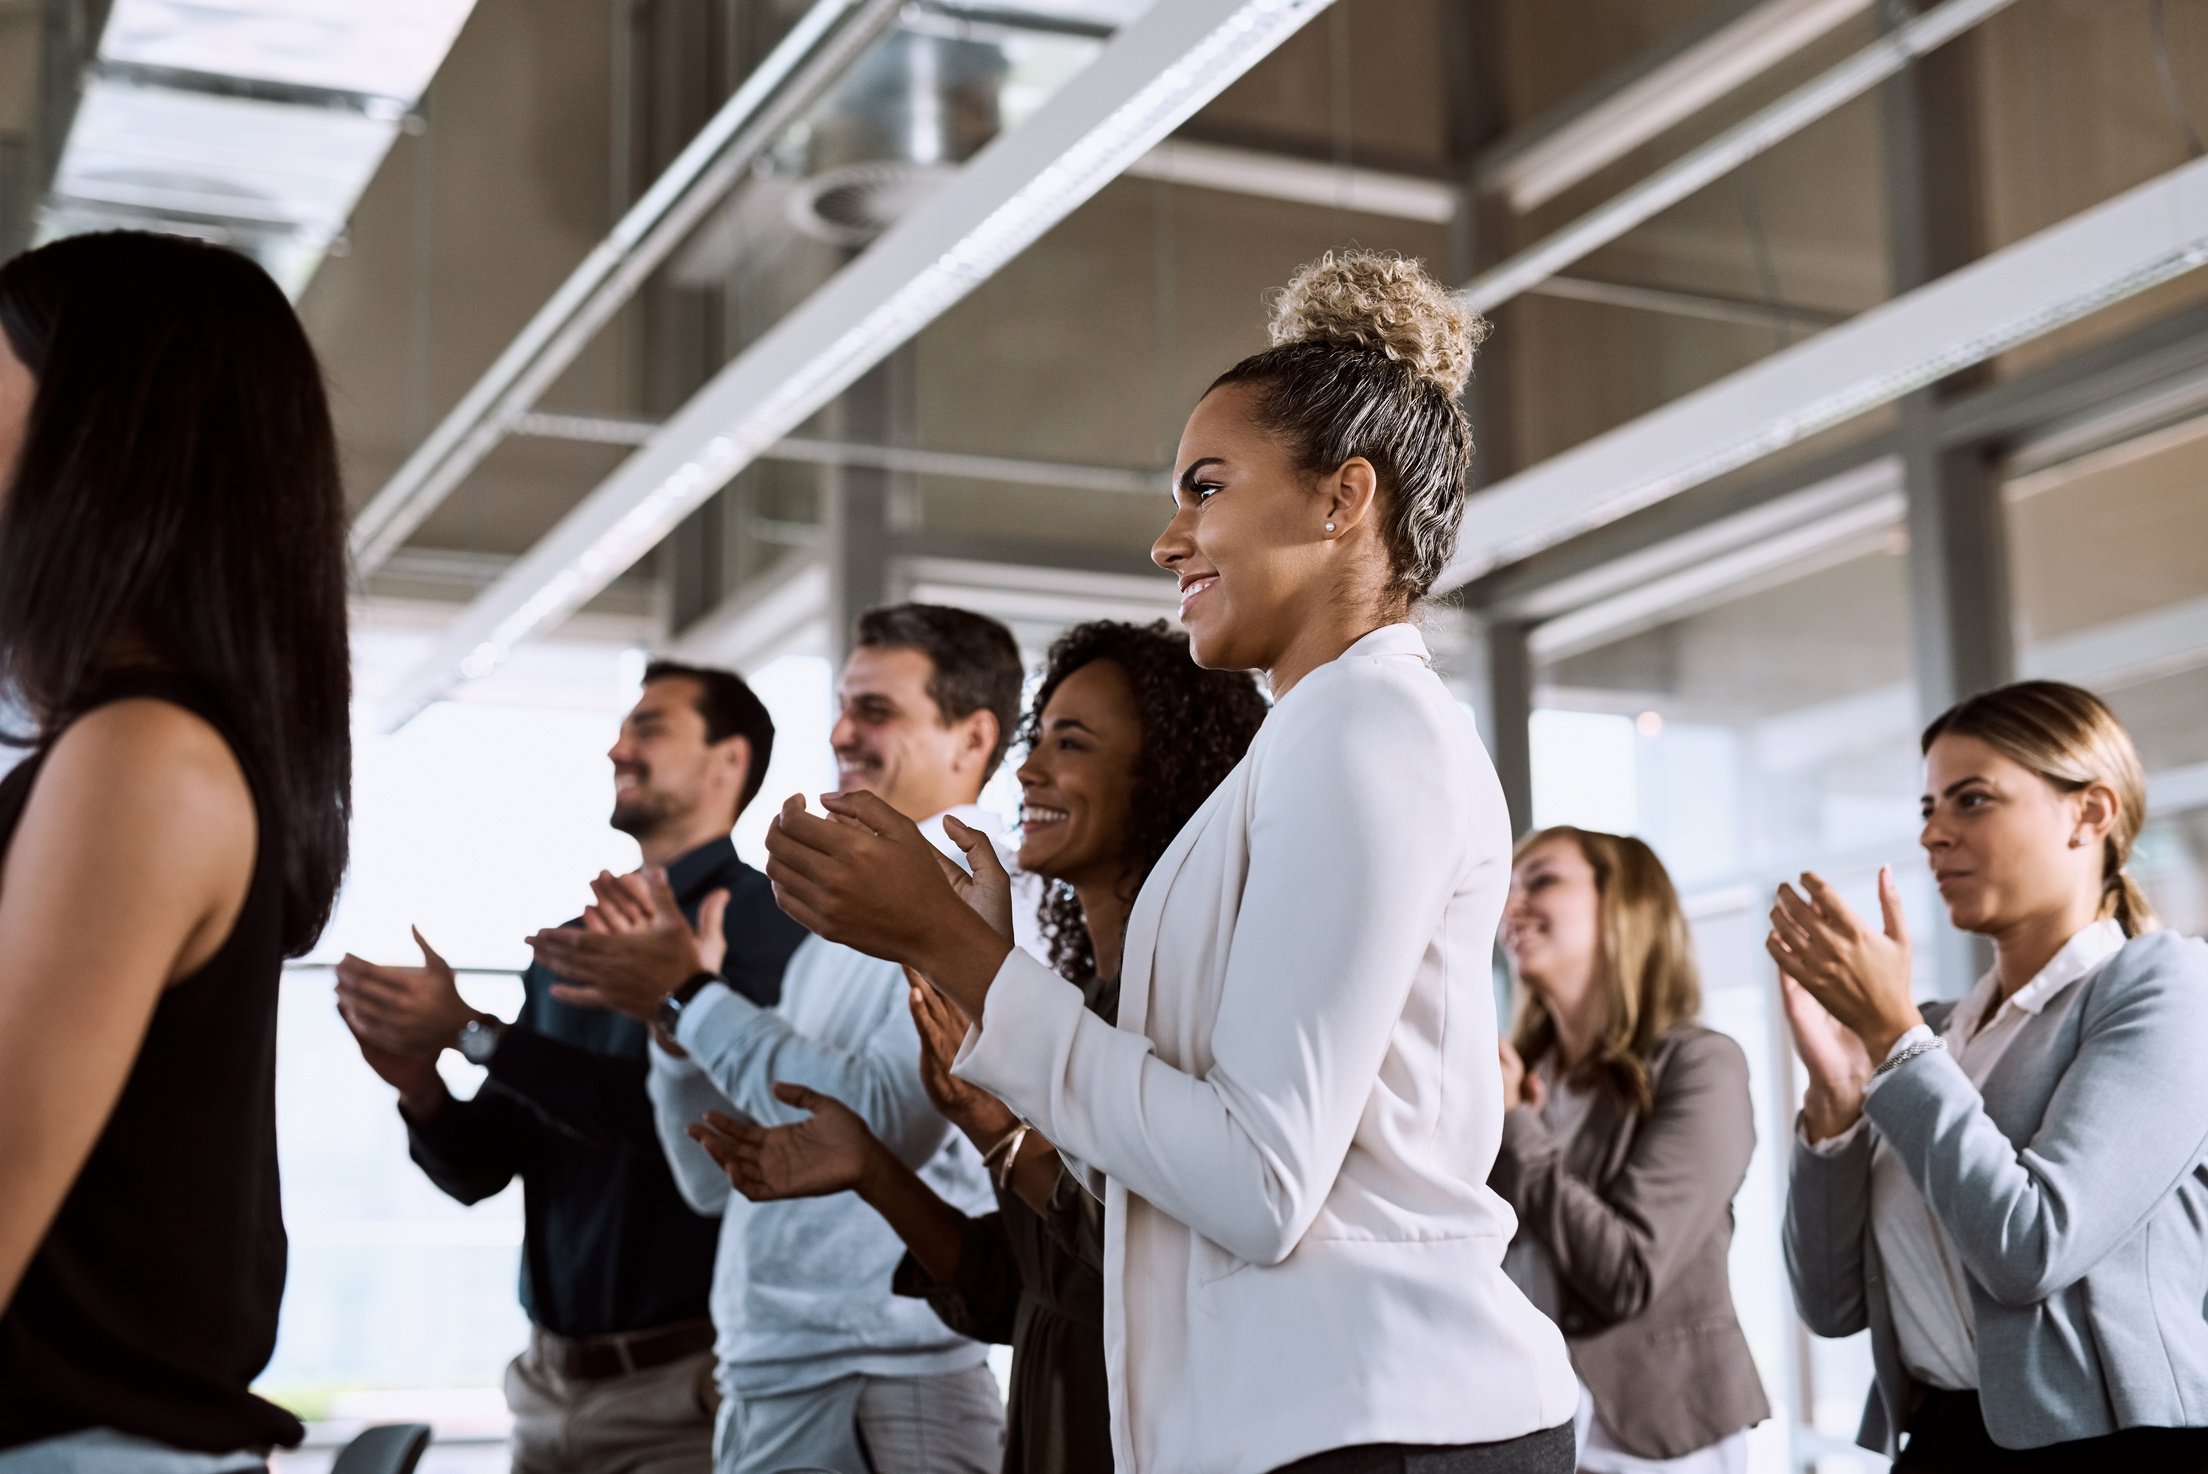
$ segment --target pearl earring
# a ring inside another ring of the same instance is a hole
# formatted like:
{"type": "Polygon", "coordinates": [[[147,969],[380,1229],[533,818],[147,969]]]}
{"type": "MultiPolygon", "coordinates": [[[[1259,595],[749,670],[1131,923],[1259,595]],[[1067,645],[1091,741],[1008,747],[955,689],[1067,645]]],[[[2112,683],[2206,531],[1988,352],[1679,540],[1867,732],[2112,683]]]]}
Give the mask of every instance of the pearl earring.
{"type": "Polygon", "coordinates": [[[1332,521],[1328,521],[1325,525],[1325,531],[1330,534],[1336,532],[1336,524],[1332,521]]]}

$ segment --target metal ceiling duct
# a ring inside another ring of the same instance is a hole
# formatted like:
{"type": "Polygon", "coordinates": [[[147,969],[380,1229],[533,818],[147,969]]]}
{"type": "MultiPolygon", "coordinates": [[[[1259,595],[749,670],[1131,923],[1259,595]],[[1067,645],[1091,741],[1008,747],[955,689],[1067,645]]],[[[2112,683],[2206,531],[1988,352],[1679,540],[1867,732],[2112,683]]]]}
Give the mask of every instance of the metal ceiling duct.
{"type": "Polygon", "coordinates": [[[845,252],[862,250],[921,203],[999,134],[1018,125],[1093,57],[1117,30],[1143,13],[1150,0],[1003,0],[984,7],[924,0],[904,7],[895,28],[860,59],[776,145],[716,218],[704,224],[671,264],[675,279],[693,287],[748,282],[772,301],[805,294],[827,267],[818,256],[784,248],[826,245],[845,252]]]}
{"type": "Polygon", "coordinates": [[[849,249],[863,249],[996,136],[1002,126],[999,98],[1008,69],[1004,50],[995,43],[900,29],[857,64],[795,141],[804,154],[803,183],[788,197],[788,220],[807,236],[849,249]]]}

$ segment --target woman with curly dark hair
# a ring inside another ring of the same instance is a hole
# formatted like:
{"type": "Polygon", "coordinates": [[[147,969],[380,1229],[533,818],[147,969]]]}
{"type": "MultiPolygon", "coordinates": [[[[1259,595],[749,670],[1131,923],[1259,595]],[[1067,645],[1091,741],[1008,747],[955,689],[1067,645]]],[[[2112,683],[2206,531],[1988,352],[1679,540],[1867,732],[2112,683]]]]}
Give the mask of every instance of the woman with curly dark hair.
{"type": "MultiPolygon", "coordinates": [[[[1008,1474],[1110,1470],[1113,1461],[1103,1340],[1102,1206],[1062,1168],[1054,1148],[993,1097],[949,1074],[966,1028],[953,1006],[924,984],[910,994],[923,1042],[923,1077],[936,1106],[975,1143],[995,1171],[1000,1211],[969,1220],[871,1136],[861,1119],[837,1101],[797,1086],[777,1087],[785,1100],[813,1114],[789,1126],[761,1128],[716,1115],[692,1131],[747,1198],[768,1200],[855,1190],[890,1222],[910,1248],[896,1278],[898,1292],[927,1299],[946,1323],[963,1334],[1015,1348],[1004,1467],[1008,1474]]],[[[1037,696],[1023,727],[1021,868],[1044,879],[1041,921],[1053,964],[1107,1023],[1117,1018],[1120,961],[1129,911],[1153,864],[1245,752],[1267,713],[1248,673],[1201,670],[1190,658],[1187,638],[1165,628],[1098,620],[1074,627],[1053,644],[1037,696]]]]}

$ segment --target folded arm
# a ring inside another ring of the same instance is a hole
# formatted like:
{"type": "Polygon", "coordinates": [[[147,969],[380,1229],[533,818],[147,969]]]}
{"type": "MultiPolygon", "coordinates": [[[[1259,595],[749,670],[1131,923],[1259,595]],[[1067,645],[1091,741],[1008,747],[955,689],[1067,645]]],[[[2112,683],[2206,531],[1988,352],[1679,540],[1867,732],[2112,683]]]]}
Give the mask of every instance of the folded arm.
{"type": "Polygon", "coordinates": [[[530,1136],[551,1130],[526,1104],[501,1092],[497,1086],[487,1081],[471,1099],[444,1098],[422,1115],[401,1106],[408,1129],[410,1155],[434,1185],[459,1202],[471,1205],[501,1192],[521,1170],[530,1136]]]}

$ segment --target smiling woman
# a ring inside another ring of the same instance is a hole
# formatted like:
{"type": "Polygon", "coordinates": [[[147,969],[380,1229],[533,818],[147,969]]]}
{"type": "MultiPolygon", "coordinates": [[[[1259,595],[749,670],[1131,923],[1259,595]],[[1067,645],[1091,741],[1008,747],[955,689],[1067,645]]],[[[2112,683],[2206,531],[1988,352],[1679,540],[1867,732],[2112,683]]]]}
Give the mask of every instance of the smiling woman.
{"type": "MultiPolygon", "coordinates": [[[[1176,509],[1152,556],[1179,579],[1194,659],[1208,669],[1264,669],[1277,702],[1246,757],[1161,854],[1129,913],[1118,1028],[1094,1016],[1079,989],[1020,953],[944,881],[917,830],[865,795],[835,797],[832,823],[786,807],[769,839],[770,872],[785,908],[816,932],[915,967],[980,1024],[958,1068],[1094,1172],[1112,1222],[1103,1265],[1115,1456],[1121,1469],[1360,1474],[1432,1455],[1456,1468],[1548,1474],[1572,1469],[1575,1387],[1562,1339],[1501,1270],[1511,1213],[1486,1183],[1502,1124],[1500,1076],[1488,964],[1511,858],[1507,809],[1471,718],[1435,674],[1409,612],[1449,556],[1464,509],[1472,439],[1458,396],[1482,327],[1412,261],[1358,253],[1314,262],[1283,293],[1269,349],[1228,370],[1193,410],[1176,457],[1176,509]]],[[[977,880],[994,872],[993,855],[971,845],[977,880]]]]}
{"type": "MultiPolygon", "coordinates": [[[[925,988],[914,988],[911,1002],[926,1045],[923,1077],[933,1102],[997,1167],[998,1212],[968,1220],[891,1154],[844,1103],[811,1092],[783,1097],[812,1114],[794,1125],[760,1129],[723,1116],[692,1134],[722,1161],[735,1188],[756,1200],[856,1191],[894,1227],[911,1251],[896,1273],[899,1292],[925,1298],[953,1330],[1013,1346],[1005,1474],[1079,1474],[1112,1468],[1102,1322],[1102,1224],[1097,1202],[1062,1169],[1052,1142],[1012,1117],[1000,1102],[948,1073],[964,1033],[951,1007],[925,988]]],[[[1265,705],[1247,674],[1206,671],[1189,662],[1186,640],[1164,629],[1101,621],[1075,626],[1054,643],[1022,735],[1027,753],[1018,774],[1025,801],[1020,868],[1046,881],[1045,928],[1056,966],[1101,1020],[1115,1020],[1123,935],[1136,891],[1173,836],[1238,762],[1264,719],[1265,705]]]]}

